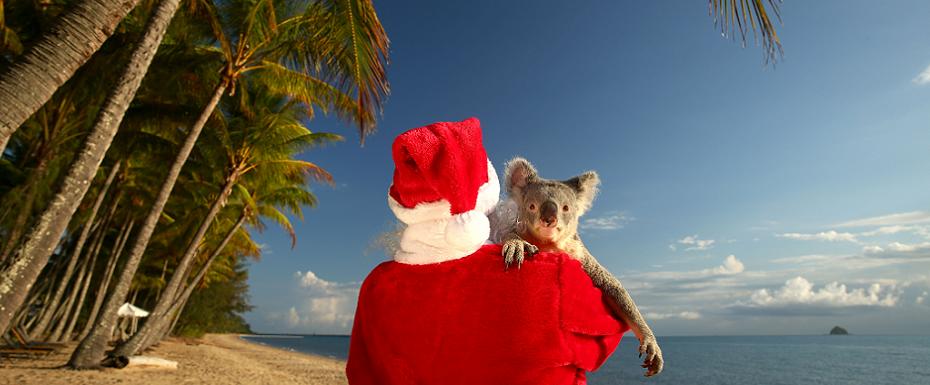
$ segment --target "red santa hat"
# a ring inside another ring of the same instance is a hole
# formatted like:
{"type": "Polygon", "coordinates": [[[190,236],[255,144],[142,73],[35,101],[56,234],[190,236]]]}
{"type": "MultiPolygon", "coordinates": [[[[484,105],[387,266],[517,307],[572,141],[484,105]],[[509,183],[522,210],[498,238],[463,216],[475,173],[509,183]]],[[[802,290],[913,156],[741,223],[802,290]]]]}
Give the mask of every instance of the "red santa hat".
{"type": "Polygon", "coordinates": [[[459,122],[440,122],[410,130],[398,136],[393,143],[392,154],[395,165],[393,183],[389,191],[389,206],[400,221],[408,225],[401,240],[401,249],[394,259],[400,262],[418,264],[433,263],[462,257],[473,253],[488,239],[490,228],[487,216],[499,200],[500,188],[496,173],[483,147],[480,123],[475,117],[459,122]]]}

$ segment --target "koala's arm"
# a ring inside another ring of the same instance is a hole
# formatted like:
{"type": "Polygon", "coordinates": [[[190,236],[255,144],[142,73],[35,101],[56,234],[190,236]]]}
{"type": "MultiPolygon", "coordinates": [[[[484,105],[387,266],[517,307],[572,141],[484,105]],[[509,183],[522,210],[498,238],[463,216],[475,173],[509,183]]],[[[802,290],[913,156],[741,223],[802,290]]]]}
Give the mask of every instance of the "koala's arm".
{"type": "Polygon", "coordinates": [[[580,260],[584,269],[595,285],[599,288],[611,299],[607,303],[617,315],[630,326],[640,343],[639,353],[646,356],[644,367],[649,368],[645,376],[651,376],[660,373],[665,363],[654,335],[629,294],[623,287],[619,280],[598,262],[583,245],[579,243],[578,251],[582,254],[580,260]]]}

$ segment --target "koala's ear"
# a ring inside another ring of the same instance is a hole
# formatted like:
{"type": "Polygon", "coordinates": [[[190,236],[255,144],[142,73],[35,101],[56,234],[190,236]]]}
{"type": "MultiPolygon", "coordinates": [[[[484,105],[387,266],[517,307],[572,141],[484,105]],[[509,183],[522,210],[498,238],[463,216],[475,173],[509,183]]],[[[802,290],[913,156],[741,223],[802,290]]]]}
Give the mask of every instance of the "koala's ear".
{"type": "Polygon", "coordinates": [[[593,171],[588,171],[580,175],[572,178],[563,182],[574,190],[576,194],[578,210],[580,215],[587,211],[591,206],[598,191],[598,187],[601,182],[597,173],[593,171]]]}
{"type": "Polygon", "coordinates": [[[509,161],[505,168],[504,177],[506,190],[509,196],[513,198],[519,198],[522,194],[522,190],[529,183],[537,179],[538,175],[536,170],[528,160],[518,157],[509,161]]]}

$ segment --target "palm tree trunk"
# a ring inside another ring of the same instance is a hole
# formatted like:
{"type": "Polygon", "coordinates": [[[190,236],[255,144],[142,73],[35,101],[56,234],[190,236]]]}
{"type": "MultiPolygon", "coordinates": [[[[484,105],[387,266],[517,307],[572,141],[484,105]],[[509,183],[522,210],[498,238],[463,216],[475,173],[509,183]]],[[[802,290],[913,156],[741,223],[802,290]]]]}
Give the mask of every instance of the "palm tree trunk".
{"type": "Polygon", "coordinates": [[[59,337],[58,342],[67,342],[72,340],[72,333],[80,316],[94,272],[94,268],[99,257],[100,251],[105,238],[106,231],[109,226],[109,220],[107,220],[105,225],[101,230],[103,234],[93,248],[89,263],[89,267],[83,282],[83,284],[70,320],[62,335],[59,337]]]}
{"type": "MultiPolygon", "coordinates": [[[[165,258],[162,270],[159,279],[159,283],[165,282],[165,277],[167,273],[167,269],[170,258],[165,258]]],[[[165,286],[160,286],[156,288],[154,295],[156,303],[161,296],[161,293],[165,286]]]]}
{"type": "Polygon", "coordinates": [[[105,238],[110,221],[115,213],[118,202],[114,202],[110,210],[104,217],[95,233],[94,239],[90,243],[91,247],[82,254],[76,256],[81,259],[81,268],[71,288],[71,293],[66,303],[63,307],[64,311],[47,340],[54,342],[61,342],[63,333],[72,316],[80,307],[83,295],[81,289],[87,280],[89,275],[95,261],[93,257],[99,250],[105,238]]]}
{"type": "Polygon", "coordinates": [[[135,220],[131,220],[125,224],[118,237],[115,245],[112,249],[104,278],[97,289],[93,306],[87,320],[78,337],[78,340],[82,340],[87,336],[95,322],[104,299],[112,277],[118,262],[132,229],[135,220]]]}
{"type": "MultiPolygon", "coordinates": [[[[73,369],[98,367],[104,356],[107,341],[117,318],[117,310],[125,299],[131,282],[147,245],[179,174],[204,126],[214,110],[227,86],[227,82],[224,78],[217,86],[211,99],[190,131],[160,190],[158,195],[140,230],[137,235],[125,266],[121,273],[118,283],[111,294],[107,299],[103,308],[103,312],[98,319],[91,333],[82,341],[74,352],[68,364],[73,369]]],[[[159,7],[166,3],[173,3],[176,10],[178,0],[163,0],[159,7]]]]}
{"type": "MultiPolygon", "coordinates": [[[[43,319],[47,318],[49,322],[41,328],[37,326],[30,334],[48,342],[52,340],[51,335],[55,334],[55,329],[63,329],[59,325],[65,320],[73,302],[74,293],[77,291],[77,282],[83,271],[84,261],[81,257],[82,255],[71,253],[69,259],[69,263],[76,261],[75,268],[66,275],[63,273],[57,282],[56,288],[61,286],[70,294],[67,298],[63,297],[57,302],[53,304],[49,304],[47,313],[43,315],[43,319]],[[66,290],[70,288],[70,292],[66,290]]],[[[97,242],[95,238],[92,242],[97,242]]],[[[51,279],[55,279],[52,275],[51,279]]]]}
{"type": "Polygon", "coordinates": [[[127,66],[97,116],[92,130],[72,164],[56,195],[32,229],[26,241],[20,248],[13,263],[0,274],[0,332],[6,331],[10,325],[11,317],[22,304],[24,298],[34,283],[65,230],[71,217],[85,194],[113,139],[126,110],[131,102],[177,8],[179,0],[164,0],[153,14],[139,43],[134,50],[127,66]]]}
{"type": "Polygon", "coordinates": [[[179,289],[186,280],[191,264],[196,257],[202,241],[217,215],[225,205],[231,192],[237,181],[239,174],[239,169],[234,169],[226,179],[226,182],[218,196],[203,219],[196,233],[189,243],[168,284],[142,328],[127,341],[117,346],[114,352],[115,356],[129,356],[138,352],[144,341],[157,334],[159,324],[165,322],[164,318],[170,318],[169,310],[174,303],[179,289]]]}
{"type": "Polygon", "coordinates": [[[50,30],[46,32],[0,76],[0,106],[4,106],[0,111],[0,154],[4,150],[7,142],[14,131],[30,116],[34,113],[52,96],[54,92],[72,76],[76,70],[90,58],[113,32],[118,24],[137,4],[139,0],[82,0],[57,20],[50,30]]]}
{"type": "Polygon", "coordinates": [[[44,304],[43,311],[34,327],[32,328],[30,333],[34,336],[45,336],[50,333],[50,328],[54,319],[59,312],[64,297],[64,293],[72,279],[73,276],[76,271],[77,263],[80,259],[78,254],[71,253],[68,258],[68,263],[65,270],[56,281],[54,276],[49,276],[49,280],[53,280],[53,294],[49,301],[44,304]]]}
{"type": "MultiPolygon", "coordinates": [[[[72,257],[65,270],[65,274],[53,296],[50,305],[57,307],[64,293],[67,284],[70,279],[85,243],[90,234],[94,221],[107,193],[121,166],[121,161],[114,164],[107,177],[104,184],[91,209],[90,215],[78,238],[72,257]]],[[[39,321],[35,329],[43,333],[51,320],[51,312],[47,312],[39,321]]]]}
{"type": "Polygon", "coordinates": [[[70,293],[66,300],[61,306],[60,311],[59,309],[60,316],[56,317],[57,321],[54,324],[54,328],[45,340],[48,341],[56,341],[58,340],[66,325],[73,308],[87,270],[88,260],[84,259],[80,266],[73,282],[72,283],[70,293]]]}
{"type": "MultiPolygon", "coordinates": [[[[30,309],[28,308],[35,304],[42,304],[44,310],[44,304],[46,304],[50,298],[54,290],[54,286],[51,282],[47,282],[44,284],[40,284],[36,289],[30,298],[25,303],[27,305],[20,309],[23,319],[28,318],[28,320],[22,324],[22,330],[31,336],[33,333],[27,332],[38,319],[42,312],[40,309],[35,313],[37,314],[29,315],[30,309]]],[[[49,273],[50,280],[54,278],[57,272],[51,271],[49,273]]]]}
{"type": "Polygon", "coordinates": [[[171,306],[166,315],[165,320],[158,320],[162,324],[160,330],[142,343],[138,348],[136,352],[143,351],[153,344],[161,339],[173,330],[186,304],[193,292],[209,271],[212,264],[218,257],[247,218],[248,208],[246,207],[242,211],[238,220],[227,233],[221,242],[201,267],[194,279],[187,286],[178,297],[173,300],[171,306]]]}
{"type": "Polygon", "coordinates": [[[224,238],[201,268],[197,275],[176,301],[174,307],[177,311],[177,315],[168,330],[170,332],[174,327],[180,317],[181,312],[195,289],[205,277],[213,263],[219,256],[238,230],[243,224],[247,218],[248,208],[244,208],[238,220],[228,232],[224,238]]]}
{"type": "Polygon", "coordinates": [[[13,224],[0,252],[0,263],[6,262],[11,253],[20,242],[24,231],[28,225],[29,220],[32,216],[36,197],[35,188],[42,180],[45,177],[49,159],[53,156],[50,151],[43,151],[39,161],[35,169],[30,173],[22,192],[24,198],[22,206],[17,214],[13,224]]]}

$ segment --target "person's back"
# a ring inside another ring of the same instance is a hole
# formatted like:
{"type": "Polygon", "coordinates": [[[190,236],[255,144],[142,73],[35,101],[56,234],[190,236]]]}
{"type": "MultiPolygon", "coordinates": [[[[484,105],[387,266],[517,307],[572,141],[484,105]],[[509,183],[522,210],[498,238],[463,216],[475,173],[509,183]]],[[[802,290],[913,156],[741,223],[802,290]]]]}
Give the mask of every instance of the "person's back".
{"type": "Polygon", "coordinates": [[[584,372],[596,369],[612,352],[627,328],[613,317],[602,300],[602,294],[591,282],[578,263],[563,254],[539,253],[520,270],[502,271],[500,259],[500,246],[486,246],[466,258],[428,265],[410,265],[393,262],[383,263],[373,271],[362,286],[352,337],[347,369],[350,384],[584,384],[584,372]]]}
{"type": "Polygon", "coordinates": [[[474,118],[459,122],[443,122],[405,132],[393,144],[395,171],[387,202],[398,219],[406,225],[393,261],[380,264],[366,279],[360,291],[347,364],[347,376],[351,385],[434,384],[438,385],[535,384],[557,385],[584,384],[584,372],[598,368],[616,347],[627,326],[613,318],[600,293],[578,263],[566,255],[541,253],[519,270],[504,271],[499,245],[482,246],[490,234],[488,215],[499,199],[500,182],[482,146],[479,122],[474,118]]]}

